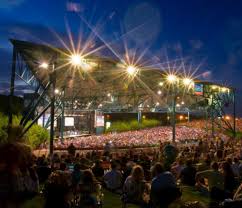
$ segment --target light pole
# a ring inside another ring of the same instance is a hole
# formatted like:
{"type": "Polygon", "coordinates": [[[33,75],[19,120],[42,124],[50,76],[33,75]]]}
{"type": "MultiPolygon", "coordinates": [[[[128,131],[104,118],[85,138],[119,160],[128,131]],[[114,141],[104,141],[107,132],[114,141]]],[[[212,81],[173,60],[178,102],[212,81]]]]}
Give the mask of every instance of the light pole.
{"type": "Polygon", "coordinates": [[[176,100],[181,88],[185,90],[187,90],[183,88],[187,88],[189,89],[192,84],[193,84],[193,80],[189,78],[186,77],[181,79],[175,75],[173,74],[171,74],[166,77],[166,81],[171,85],[172,93],[172,118],[171,122],[172,126],[172,142],[175,143],[176,141],[176,100]]]}
{"type": "Polygon", "coordinates": [[[171,83],[172,91],[172,117],[171,121],[172,127],[172,142],[175,143],[176,137],[176,105],[177,93],[178,93],[177,89],[177,85],[179,81],[177,77],[176,76],[176,75],[171,74],[167,76],[167,81],[170,85],[171,83]]]}

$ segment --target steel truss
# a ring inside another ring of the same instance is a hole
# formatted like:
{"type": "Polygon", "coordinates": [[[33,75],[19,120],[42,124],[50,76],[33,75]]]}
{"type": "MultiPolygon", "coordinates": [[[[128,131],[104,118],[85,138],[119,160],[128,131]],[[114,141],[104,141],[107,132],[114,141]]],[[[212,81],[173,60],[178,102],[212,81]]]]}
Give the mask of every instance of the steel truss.
{"type": "MultiPolygon", "coordinates": [[[[12,71],[11,78],[10,97],[9,102],[10,102],[9,117],[9,124],[12,125],[12,113],[11,106],[13,106],[12,99],[16,87],[15,82],[16,80],[20,80],[24,82],[33,92],[33,98],[25,108],[23,114],[22,118],[19,124],[24,127],[23,132],[21,136],[24,136],[27,132],[38,119],[46,113],[51,106],[51,102],[50,98],[49,91],[51,84],[51,80],[44,86],[37,78],[24,59],[15,47],[13,49],[12,71]]],[[[60,95],[56,95],[55,107],[55,111],[58,116],[54,119],[56,119],[63,114],[62,109],[62,99],[61,101],[62,94],[58,94],[60,95]],[[61,113],[58,112],[61,110],[61,113]]],[[[50,125],[50,118],[44,127],[48,128],[50,125]]]]}
{"type": "Polygon", "coordinates": [[[205,88],[205,97],[207,100],[207,109],[208,118],[210,119],[211,123],[211,132],[213,138],[215,133],[215,128],[218,128],[227,131],[233,132],[233,135],[235,138],[236,134],[236,121],[235,96],[236,92],[235,89],[230,88],[226,90],[222,91],[221,89],[217,88],[215,88],[215,90],[213,85],[207,85],[205,88]],[[233,114],[232,118],[227,116],[226,111],[229,108],[233,110],[233,114]]]}

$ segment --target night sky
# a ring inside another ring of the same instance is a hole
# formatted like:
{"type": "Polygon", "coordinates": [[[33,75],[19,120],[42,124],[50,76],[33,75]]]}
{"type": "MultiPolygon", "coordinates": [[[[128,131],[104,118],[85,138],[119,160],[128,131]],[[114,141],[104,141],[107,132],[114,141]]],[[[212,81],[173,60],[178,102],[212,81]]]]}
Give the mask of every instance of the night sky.
{"type": "MultiPolygon", "coordinates": [[[[61,0],[0,0],[0,93],[6,93],[10,78],[11,60],[12,46],[7,39],[11,38],[42,43],[47,43],[61,46],[60,41],[56,37],[55,33],[69,44],[68,35],[68,27],[72,30],[74,40],[78,40],[80,33],[83,40],[87,39],[93,33],[92,28],[96,31],[100,37],[95,37],[93,41],[94,47],[104,43],[101,41],[110,42],[114,42],[112,48],[121,55],[121,49],[125,42],[128,47],[137,50],[137,54],[147,49],[145,56],[152,60],[158,57],[160,62],[165,62],[167,58],[172,59],[181,57],[185,58],[192,68],[198,69],[199,78],[224,84],[228,84],[237,88],[239,97],[238,107],[240,112],[242,112],[240,105],[242,98],[242,16],[242,0],[149,0],[145,1],[141,0],[75,0],[71,1],[61,0]],[[85,23],[88,22],[90,27],[85,23]]],[[[19,87],[17,93],[26,88],[22,83],[18,82],[19,87]]],[[[97,51],[101,54],[106,52],[97,51]]]]}

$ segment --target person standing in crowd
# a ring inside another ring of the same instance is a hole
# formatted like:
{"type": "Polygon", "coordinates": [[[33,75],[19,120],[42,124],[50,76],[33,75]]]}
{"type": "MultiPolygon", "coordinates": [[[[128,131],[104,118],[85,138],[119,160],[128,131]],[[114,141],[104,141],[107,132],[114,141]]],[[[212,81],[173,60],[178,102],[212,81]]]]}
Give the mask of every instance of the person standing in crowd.
{"type": "Polygon", "coordinates": [[[80,169],[80,164],[78,163],[74,165],[74,169],[72,173],[71,172],[72,177],[72,181],[73,189],[75,190],[79,187],[77,187],[82,180],[83,173],[80,169]]]}
{"type": "Polygon", "coordinates": [[[181,158],[177,158],[175,163],[172,165],[171,170],[171,171],[177,179],[180,177],[181,172],[184,168],[185,167],[183,163],[183,159],[181,158]]]}
{"type": "Polygon", "coordinates": [[[75,157],[76,148],[72,142],[68,147],[67,150],[69,155],[73,157],[75,157]]]}
{"type": "Polygon", "coordinates": [[[240,162],[238,158],[236,157],[234,157],[234,160],[231,166],[234,176],[238,178],[239,180],[240,178],[240,162]]]}

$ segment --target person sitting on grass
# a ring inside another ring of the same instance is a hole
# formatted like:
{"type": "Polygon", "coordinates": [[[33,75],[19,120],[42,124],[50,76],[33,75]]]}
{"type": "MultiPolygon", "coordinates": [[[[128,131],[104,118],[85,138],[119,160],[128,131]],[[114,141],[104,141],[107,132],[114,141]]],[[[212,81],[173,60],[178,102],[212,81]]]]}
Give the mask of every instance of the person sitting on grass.
{"type": "Polygon", "coordinates": [[[102,179],[104,175],[104,170],[101,164],[101,161],[100,160],[96,160],[94,167],[92,169],[93,174],[94,174],[97,179],[97,180],[102,181],[102,179]]]}
{"type": "Polygon", "coordinates": [[[218,171],[219,167],[217,162],[213,162],[211,166],[211,169],[199,172],[196,175],[196,180],[200,180],[198,179],[203,178],[207,179],[208,183],[208,190],[210,191],[215,187],[221,190],[224,190],[224,179],[223,175],[218,171]]]}
{"type": "Polygon", "coordinates": [[[91,170],[85,170],[83,173],[82,181],[79,185],[80,195],[79,208],[96,208],[101,201],[102,198],[101,187],[100,183],[97,181],[94,175],[91,170]]]}
{"type": "Polygon", "coordinates": [[[104,182],[106,186],[106,188],[112,191],[113,192],[119,191],[121,187],[122,183],[122,175],[120,171],[118,170],[118,166],[116,162],[114,160],[111,164],[111,171],[108,171],[104,176],[104,182]]]}
{"type": "Polygon", "coordinates": [[[160,163],[156,163],[152,168],[152,173],[153,177],[151,185],[151,195],[150,193],[151,202],[154,208],[164,208],[168,207],[171,203],[178,199],[181,195],[181,193],[178,187],[177,187],[175,178],[170,171],[165,171],[163,165],[160,163]]]}
{"type": "Polygon", "coordinates": [[[50,175],[46,185],[45,186],[45,190],[44,192],[46,201],[45,204],[45,208],[51,208],[55,207],[62,208],[70,208],[71,206],[72,193],[71,190],[70,176],[68,173],[61,171],[55,171],[50,175]]]}
{"type": "Polygon", "coordinates": [[[133,167],[133,168],[130,176],[128,176],[124,184],[123,190],[124,192],[123,201],[126,202],[137,204],[143,207],[145,207],[149,202],[149,197],[150,187],[146,182],[144,179],[144,171],[142,167],[138,165],[137,165],[133,167]]]}
{"type": "Polygon", "coordinates": [[[184,185],[190,186],[194,186],[196,182],[195,179],[196,173],[196,169],[197,168],[193,167],[192,160],[188,159],[190,160],[187,160],[185,168],[183,168],[180,174],[181,183],[184,185]]]}
{"type": "Polygon", "coordinates": [[[205,193],[205,186],[202,186],[200,187],[202,178],[207,180],[207,184],[208,184],[207,190],[210,195],[211,199],[211,204],[217,205],[217,203],[225,199],[224,184],[224,178],[222,173],[220,172],[219,171],[219,166],[217,162],[213,162],[211,166],[211,169],[199,172],[196,175],[196,179],[198,187],[198,189],[202,189],[200,190],[205,193]]]}

